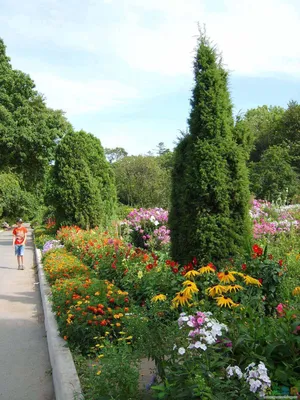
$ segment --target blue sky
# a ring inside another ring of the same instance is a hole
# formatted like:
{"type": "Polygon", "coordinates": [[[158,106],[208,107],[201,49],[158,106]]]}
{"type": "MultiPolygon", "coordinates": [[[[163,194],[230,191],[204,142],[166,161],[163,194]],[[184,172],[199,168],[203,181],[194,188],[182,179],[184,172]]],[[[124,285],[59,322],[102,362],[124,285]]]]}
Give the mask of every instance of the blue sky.
{"type": "Polygon", "coordinates": [[[207,33],[222,52],[224,62],[231,72],[230,87],[235,112],[265,104],[286,106],[290,99],[300,101],[300,3],[295,0],[55,0],[0,0],[0,36],[4,39],[13,67],[29,73],[36,83],[38,90],[44,94],[50,107],[64,110],[68,118],[75,128],[87,130],[100,138],[104,147],[123,147],[131,154],[146,153],[162,141],[171,148],[180,130],[186,130],[191,89],[193,85],[192,64],[197,32],[197,22],[205,24],[207,33]]]}

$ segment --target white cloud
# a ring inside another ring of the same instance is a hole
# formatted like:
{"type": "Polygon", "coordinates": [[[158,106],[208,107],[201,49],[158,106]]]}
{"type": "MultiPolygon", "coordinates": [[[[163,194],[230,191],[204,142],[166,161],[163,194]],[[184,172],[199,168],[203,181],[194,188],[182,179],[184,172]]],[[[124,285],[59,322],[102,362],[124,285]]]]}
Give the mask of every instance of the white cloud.
{"type": "Polygon", "coordinates": [[[40,92],[46,94],[47,106],[57,109],[63,109],[69,115],[81,114],[89,112],[94,112],[102,110],[106,108],[122,104],[138,97],[138,93],[136,89],[119,82],[118,81],[106,80],[82,81],[70,80],[52,74],[35,72],[31,74],[40,92]]]}
{"type": "MultiPolygon", "coordinates": [[[[193,52],[196,42],[197,26],[196,21],[206,25],[208,35],[223,53],[224,60],[230,70],[243,75],[259,75],[267,73],[286,73],[300,77],[300,49],[298,45],[298,39],[300,35],[300,20],[299,16],[300,4],[295,9],[291,2],[284,0],[224,0],[225,10],[212,12],[204,6],[209,4],[209,0],[204,1],[168,0],[163,1],[156,0],[142,4],[138,12],[153,11],[161,11],[165,17],[159,28],[153,29],[146,28],[139,24],[127,24],[126,19],[120,29],[121,35],[116,34],[115,41],[122,44],[118,50],[122,58],[132,67],[169,75],[174,75],[191,72],[193,52]]],[[[138,0],[128,0],[129,4],[138,7],[138,0]]]]}
{"type": "Polygon", "coordinates": [[[208,35],[223,53],[224,60],[229,69],[238,74],[247,75],[259,75],[277,73],[285,73],[300,78],[300,48],[298,44],[300,33],[300,4],[295,0],[223,0],[218,6],[214,4],[214,0],[88,0],[84,2],[67,0],[63,2],[56,0],[42,0],[38,3],[34,0],[30,0],[22,5],[18,0],[3,0],[10,3],[11,16],[3,14],[0,18],[0,26],[11,35],[15,35],[19,32],[20,37],[29,39],[37,43],[52,43],[59,47],[87,51],[100,56],[105,55],[109,64],[111,54],[119,57],[131,67],[138,70],[172,76],[183,75],[191,75],[192,68],[193,52],[196,44],[197,22],[206,25],[208,35]]]}

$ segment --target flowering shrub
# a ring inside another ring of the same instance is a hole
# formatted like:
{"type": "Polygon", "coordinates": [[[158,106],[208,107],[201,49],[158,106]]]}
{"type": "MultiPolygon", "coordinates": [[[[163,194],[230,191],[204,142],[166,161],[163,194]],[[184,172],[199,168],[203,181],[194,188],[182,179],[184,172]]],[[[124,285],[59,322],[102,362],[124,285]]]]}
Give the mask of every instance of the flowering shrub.
{"type": "Polygon", "coordinates": [[[163,399],[174,398],[185,398],[189,399],[196,398],[219,399],[254,399],[258,396],[263,396],[271,385],[271,381],[268,375],[266,366],[262,362],[256,367],[254,362],[247,366],[244,374],[238,365],[231,366],[230,361],[232,357],[232,341],[226,337],[230,332],[228,326],[220,322],[209,312],[196,311],[192,316],[181,312],[178,322],[180,332],[177,339],[177,343],[174,347],[175,353],[165,362],[167,379],[161,382],[159,386],[153,386],[158,392],[157,398],[163,399]]]}
{"type": "MultiPolygon", "coordinates": [[[[187,340],[189,344],[187,349],[200,349],[206,351],[208,345],[213,345],[221,342],[220,339],[223,333],[223,331],[227,332],[229,330],[225,324],[220,323],[212,317],[212,312],[202,312],[198,311],[195,315],[188,315],[185,313],[181,313],[178,322],[179,328],[188,330],[187,340]]],[[[180,347],[178,351],[179,354],[183,355],[186,351],[185,347],[180,347]]]]}
{"type": "Polygon", "coordinates": [[[271,314],[273,313],[278,302],[278,292],[279,286],[287,270],[284,261],[281,259],[275,259],[272,254],[267,254],[265,250],[257,244],[253,244],[251,253],[246,257],[241,260],[236,260],[234,263],[236,269],[242,273],[246,273],[256,277],[262,285],[262,294],[265,308],[267,313],[271,314]]]}
{"type": "Polygon", "coordinates": [[[81,277],[88,278],[90,275],[90,269],[80,262],[77,258],[70,254],[64,249],[57,249],[54,251],[52,250],[46,253],[43,258],[44,268],[45,274],[50,285],[54,284],[57,279],[68,279],[77,277],[81,277]]]}
{"type": "Polygon", "coordinates": [[[142,208],[136,211],[136,209],[129,213],[126,218],[122,223],[123,233],[127,227],[132,243],[137,247],[155,250],[153,249],[161,249],[170,242],[170,231],[167,227],[168,219],[168,211],[161,209],[163,208],[145,209],[142,208]]]}
{"type": "Polygon", "coordinates": [[[157,292],[162,292],[172,297],[176,292],[182,279],[179,276],[179,265],[173,261],[167,259],[166,255],[153,253],[141,248],[135,248],[122,240],[115,238],[111,238],[108,233],[103,233],[96,230],[87,232],[79,230],[75,227],[69,228],[64,227],[58,233],[58,237],[62,240],[66,247],[76,255],[87,265],[94,270],[100,279],[106,279],[110,281],[114,281],[119,287],[129,292],[132,297],[140,304],[144,304],[147,299],[151,299],[157,292]]]}
{"type": "Polygon", "coordinates": [[[257,393],[260,397],[264,397],[267,391],[271,386],[271,381],[268,375],[267,369],[264,363],[260,362],[257,367],[255,363],[250,364],[246,367],[244,375],[241,370],[238,366],[233,366],[235,367],[230,366],[226,368],[227,376],[228,378],[232,378],[235,374],[240,381],[243,377],[249,385],[249,390],[253,393],[257,393]]]}
{"type": "Polygon", "coordinates": [[[295,210],[298,214],[300,209],[294,208],[296,209],[290,208],[291,209],[284,208],[276,209],[274,205],[266,201],[258,200],[254,200],[252,205],[252,209],[250,210],[250,214],[253,220],[253,232],[255,240],[264,236],[273,236],[277,235],[281,233],[289,233],[293,229],[299,230],[300,226],[300,221],[294,217],[295,210]]]}
{"type": "MultiPolygon", "coordinates": [[[[43,260],[45,273],[51,285],[52,292],[53,306],[56,313],[61,334],[69,342],[71,346],[79,348],[83,352],[89,352],[95,343],[95,335],[106,337],[110,340],[117,340],[122,329],[122,324],[121,320],[129,310],[129,300],[128,293],[120,290],[113,284],[106,280],[101,281],[91,276],[91,270],[83,264],[75,257],[67,253],[65,249],[61,249],[47,252],[43,260]]],[[[95,346],[94,351],[100,350],[95,346]]]]}
{"type": "Polygon", "coordinates": [[[100,281],[94,278],[88,279],[80,279],[76,279],[57,281],[52,287],[53,301],[56,308],[56,312],[61,333],[68,340],[71,345],[79,348],[83,353],[90,352],[92,347],[96,347],[93,352],[97,352],[98,337],[106,337],[110,340],[118,340],[122,331],[122,320],[129,311],[129,302],[128,293],[121,291],[111,283],[107,281],[100,281]]]}
{"type": "Polygon", "coordinates": [[[195,259],[189,266],[185,266],[182,274],[185,280],[182,284],[182,288],[172,300],[173,307],[192,307],[200,299],[207,299],[207,306],[214,310],[215,306],[220,307],[236,308],[242,304],[254,305],[257,301],[257,296],[260,292],[261,282],[249,275],[235,270],[231,267],[222,271],[218,272],[216,267],[211,263],[205,266],[198,268],[195,259]],[[252,287],[248,296],[247,292],[247,287],[252,287]]]}

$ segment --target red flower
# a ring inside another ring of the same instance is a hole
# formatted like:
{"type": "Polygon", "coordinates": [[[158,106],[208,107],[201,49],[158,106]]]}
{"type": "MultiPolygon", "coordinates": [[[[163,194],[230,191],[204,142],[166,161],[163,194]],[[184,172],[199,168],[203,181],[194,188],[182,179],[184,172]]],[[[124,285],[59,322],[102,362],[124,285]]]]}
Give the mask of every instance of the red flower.
{"type": "Polygon", "coordinates": [[[254,244],[252,248],[254,253],[258,256],[261,256],[263,253],[263,249],[256,244],[254,244]]]}
{"type": "Polygon", "coordinates": [[[107,321],[105,320],[104,320],[100,322],[101,327],[102,326],[106,326],[107,325],[107,321]]]}
{"type": "Polygon", "coordinates": [[[197,261],[196,257],[194,257],[192,263],[195,265],[197,265],[197,261]]]}
{"type": "Polygon", "coordinates": [[[283,264],[283,260],[281,258],[278,263],[281,267],[283,264]]]}
{"type": "Polygon", "coordinates": [[[268,257],[271,261],[273,259],[273,255],[271,254],[269,254],[268,257]]]}
{"type": "Polygon", "coordinates": [[[241,268],[243,268],[241,269],[245,271],[247,268],[246,264],[242,264],[241,268]]]}
{"type": "Polygon", "coordinates": [[[115,299],[114,301],[114,298],[110,298],[109,301],[110,303],[114,303],[115,299]]]}
{"type": "Polygon", "coordinates": [[[125,303],[128,303],[129,301],[130,300],[126,297],[124,300],[125,303]]]}
{"type": "Polygon", "coordinates": [[[111,266],[113,269],[116,269],[116,266],[114,262],[111,266]]]}
{"type": "Polygon", "coordinates": [[[193,270],[194,268],[192,264],[193,263],[190,263],[184,266],[185,273],[186,272],[193,270]]]}
{"type": "Polygon", "coordinates": [[[171,260],[167,260],[166,263],[166,265],[170,266],[172,262],[171,260]]]}
{"type": "Polygon", "coordinates": [[[258,281],[262,284],[263,283],[263,279],[261,278],[259,278],[258,281]]]}
{"type": "Polygon", "coordinates": [[[151,271],[149,270],[153,269],[153,264],[148,264],[146,267],[147,271],[151,271]]]}
{"type": "Polygon", "coordinates": [[[172,269],[173,273],[177,274],[179,272],[178,268],[174,268],[172,269]]]}

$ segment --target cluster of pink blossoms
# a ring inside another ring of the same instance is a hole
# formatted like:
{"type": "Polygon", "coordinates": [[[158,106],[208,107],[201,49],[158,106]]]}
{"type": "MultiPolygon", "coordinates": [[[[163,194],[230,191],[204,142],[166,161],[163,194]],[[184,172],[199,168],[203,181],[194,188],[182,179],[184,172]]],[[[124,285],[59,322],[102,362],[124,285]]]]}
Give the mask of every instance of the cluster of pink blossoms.
{"type": "Polygon", "coordinates": [[[122,223],[126,225],[131,229],[139,233],[144,242],[144,247],[149,247],[151,241],[154,241],[159,244],[162,245],[168,244],[170,241],[170,231],[167,227],[168,219],[168,211],[161,208],[146,209],[140,208],[141,209],[136,209],[129,213],[125,220],[122,223]]]}
{"type": "Polygon", "coordinates": [[[275,236],[281,233],[287,233],[291,231],[291,229],[300,229],[300,221],[299,221],[293,217],[292,209],[289,210],[285,207],[277,209],[274,205],[266,201],[258,200],[254,200],[253,203],[252,208],[250,211],[250,215],[253,220],[253,230],[254,238],[257,239],[267,235],[275,236]],[[267,211],[272,211],[271,215],[277,215],[276,219],[271,217],[267,211]]]}

